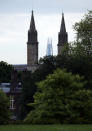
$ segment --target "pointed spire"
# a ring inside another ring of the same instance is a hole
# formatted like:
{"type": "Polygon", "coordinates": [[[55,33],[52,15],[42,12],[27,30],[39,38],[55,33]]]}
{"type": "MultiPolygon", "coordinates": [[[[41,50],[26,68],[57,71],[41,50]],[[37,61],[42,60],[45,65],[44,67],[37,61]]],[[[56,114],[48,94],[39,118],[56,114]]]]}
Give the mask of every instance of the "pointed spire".
{"type": "Polygon", "coordinates": [[[62,20],[60,29],[60,33],[65,34],[66,32],[65,22],[64,17],[64,13],[62,11],[62,20]]]}
{"type": "Polygon", "coordinates": [[[30,27],[30,31],[36,31],[34,18],[33,9],[32,11],[31,20],[30,27]]]}

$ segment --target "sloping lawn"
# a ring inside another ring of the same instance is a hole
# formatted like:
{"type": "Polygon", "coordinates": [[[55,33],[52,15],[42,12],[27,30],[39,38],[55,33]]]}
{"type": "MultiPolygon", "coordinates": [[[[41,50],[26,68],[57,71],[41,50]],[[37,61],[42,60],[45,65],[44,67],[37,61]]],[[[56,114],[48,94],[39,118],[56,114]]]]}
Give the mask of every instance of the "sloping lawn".
{"type": "Polygon", "coordinates": [[[92,125],[1,125],[0,127],[0,131],[92,131],[92,125]]]}

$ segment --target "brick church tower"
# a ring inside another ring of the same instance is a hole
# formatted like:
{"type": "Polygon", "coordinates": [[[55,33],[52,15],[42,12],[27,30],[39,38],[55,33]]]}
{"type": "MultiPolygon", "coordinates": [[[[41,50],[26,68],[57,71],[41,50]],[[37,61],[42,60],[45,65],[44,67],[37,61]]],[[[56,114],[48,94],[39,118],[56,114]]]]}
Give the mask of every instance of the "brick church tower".
{"type": "Polygon", "coordinates": [[[30,25],[30,27],[28,31],[28,35],[27,50],[27,70],[31,71],[35,71],[37,69],[38,65],[38,44],[37,35],[37,31],[35,26],[34,15],[32,10],[31,20],[30,25]]]}
{"type": "Polygon", "coordinates": [[[62,12],[62,19],[61,24],[60,31],[58,35],[58,46],[57,44],[58,48],[58,55],[60,55],[64,46],[64,45],[68,43],[68,34],[67,34],[65,25],[64,14],[62,12]]]}

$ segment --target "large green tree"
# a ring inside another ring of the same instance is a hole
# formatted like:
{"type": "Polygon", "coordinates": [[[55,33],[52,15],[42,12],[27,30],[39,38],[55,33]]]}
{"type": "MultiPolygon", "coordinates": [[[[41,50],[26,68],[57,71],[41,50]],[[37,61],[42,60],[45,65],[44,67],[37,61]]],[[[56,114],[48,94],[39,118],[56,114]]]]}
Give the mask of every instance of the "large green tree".
{"type": "Polygon", "coordinates": [[[83,78],[82,78],[78,75],[72,75],[72,73],[68,73],[59,69],[58,68],[55,72],[47,77],[46,80],[42,81],[41,82],[36,85],[38,85],[38,89],[35,95],[34,96],[34,103],[32,104],[28,104],[31,105],[34,109],[34,110],[30,112],[24,122],[29,123],[69,123],[81,123],[92,122],[92,92],[88,90],[85,90],[83,86],[84,86],[85,82],[83,82],[83,78]]]}
{"type": "Polygon", "coordinates": [[[92,89],[92,10],[91,10],[89,11],[88,12],[88,13],[84,15],[84,16],[81,20],[80,22],[76,22],[74,26],[74,28],[76,32],[76,37],[77,39],[75,43],[74,44],[75,48],[74,46],[72,53],[73,51],[73,55],[75,59],[75,63],[77,64],[73,64],[79,67],[78,72],[80,75],[84,75],[86,80],[88,81],[87,87],[91,89],[92,89]],[[78,63],[77,61],[78,59],[78,63]]]}
{"type": "Polygon", "coordinates": [[[90,12],[89,10],[87,14],[85,14],[85,16],[83,18],[83,20],[82,18],[80,22],[76,22],[74,26],[74,28],[76,32],[77,36],[76,34],[77,42],[77,46],[79,46],[78,50],[79,48],[83,50],[82,51],[81,53],[84,53],[86,55],[91,55],[92,57],[92,9],[90,12]]]}
{"type": "Polygon", "coordinates": [[[64,68],[68,69],[67,70],[67,71],[71,71],[73,73],[78,74],[85,77],[85,78],[88,82],[86,86],[86,87],[91,89],[92,87],[92,11],[88,11],[88,13],[84,15],[84,16],[81,20],[81,21],[75,23],[74,28],[74,29],[76,32],[76,39],[77,37],[76,41],[71,44],[69,42],[68,46],[69,47],[65,46],[63,51],[61,55],[62,56],[57,56],[56,61],[57,67],[64,68]]]}

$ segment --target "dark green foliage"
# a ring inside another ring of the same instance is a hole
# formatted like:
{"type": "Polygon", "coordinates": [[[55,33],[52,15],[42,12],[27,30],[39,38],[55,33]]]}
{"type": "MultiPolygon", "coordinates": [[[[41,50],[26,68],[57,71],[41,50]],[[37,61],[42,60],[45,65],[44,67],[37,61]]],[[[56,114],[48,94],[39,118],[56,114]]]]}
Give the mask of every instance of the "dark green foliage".
{"type": "Polygon", "coordinates": [[[91,55],[92,57],[92,10],[88,12],[89,13],[85,15],[83,19],[80,20],[82,21],[75,23],[74,28],[77,34],[77,40],[79,48],[82,48],[82,52],[84,52],[86,56],[87,55],[91,55]]]}
{"type": "Polygon", "coordinates": [[[69,73],[69,71],[75,74],[80,74],[78,75],[83,76],[86,78],[84,79],[88,81],[88,82],[86,86],[86,88],[88,88],[92,89],[92,11],[89,11],[88,14],[86,14],[80,22],[75,23],[74,28],[76,32],[76,38],[77,38],[75,42],[64,47],[64,49],[61,55],[62,56],[57,56],[56,61],[57,67],[62,68],[60,69],[66,68],[69,73]]]}
{"type": "Polygon", "coordinates": [[[51,57],[45,57],[42,59],[40,59],[39,66],[39,67],[36,71],[32,73],[33,72],[26,71],[22,73],[22,83],[23,87],[21,99],[20,104],[21,109],[20,110],[20,116],[18,116],[22,119],[24,119],[29,111],[33,109],[34,108],[30,108],[28,105],[28,103],[32,102],[34,101],[33,96],[36,91],[37,86],[36,83],[40,81],[45,79],[48,74],[52,73],[55,68],[54,65],[54,57],[50,56],[51,57]]]}
{"type": "Polygon", "coordinates": [[[71,54],[66,55],[68,56],[60,55],[62,56],[57,56],[56,61],[57,67],[58,69],[58,67],[62,69],[66,68],[68,72],[72,72],[74,74],[79,74],[80,76],[84,76],[86,81],[88,81],[87,86],[86,84],[86,88],[90,88],[91,90],[92,84],[92,57],[90,56],[76,55],[78,54],[73,53],[71,54]]]}
{"type": "Polygon", "coordinates": [[[38,71],[40,74],[40,80],[44,80],[48,74],[50,74],[54,72],[52,71],[56,69],[55,60],[56,58],[53,56],[45,56],[45,57],[40,59],[39,62],[39,67],[38,71]]]}
{"type": "Polygon", "coordinates": [[[36,91],[35,81],[34,83],[35,79],[33,77],[31,72],[27,71],[26,71],[22,73],[22,84],[23,88],[22,86],[23,90],[22,88],[22,93],[20,101],[20,111],[19,115],[20,119],[24,119],[27,114],[31,109],[32,108],[28,108],[30,107],[26,105],[30,102],[33,102],[33,96],[36,91]]]}
{"type": "Polygon", "coordinates": [[[0,64],[0,82],[10,82],[11,80],[11,73],[13,69],[12,65],[10,65],[5,62],[1,61],[0,64]]]}
{"type": "Polygon", "coordinates": [[[0,90],[0,124],[5,124],[9,122],[10,113],[9,110],[9,101],[5,94],[0,90]]]}
{"type": "Polygon", "coordinates": [[[78,74],[86,76],[85,77],[85,78],[88,82],[87,86],[85,87],[92,89],[92,11],[88,11],[87,15],[86,13],[82,20],[81,21],[76,23],[75,24],[74,28],[77,34],[77,39],[75,43],[74,42],[74,47],[72,53],[73,51],[73,55],[75,59],[74,64],[76,68],[77,66],[78,70],[78,74]]]}
{"type": "Polygon", "coordinates": [[[47,77],[46,80],[42,81],[39,83],[38,84],[38,89],[35,95],[34,96],[34,103],[29,105],[34,107],[34,110],[30,112],[24,122],[29,123],[36,123],[36,124],[40,123],[44,124],[59,123],[84,123],[92,122],[92,92],[88,90],[85,90],[83,87],[85,83],[84,81],[83,83],[83,78],[82,78],[78,75],[72,75],[72,73],[68,73],[59,69],[58,68],[55,72],[47,77]],[[86,105],[86,109],[85,107],[86,105]]]}

